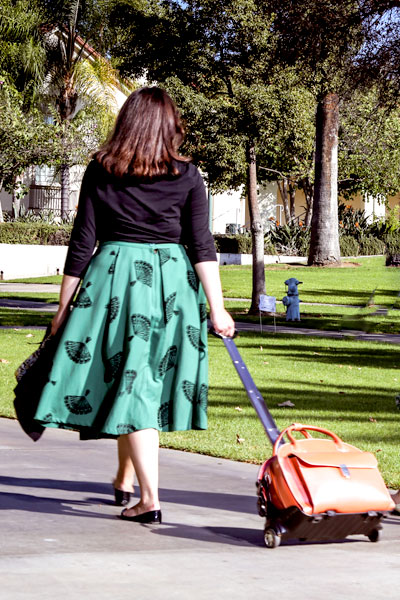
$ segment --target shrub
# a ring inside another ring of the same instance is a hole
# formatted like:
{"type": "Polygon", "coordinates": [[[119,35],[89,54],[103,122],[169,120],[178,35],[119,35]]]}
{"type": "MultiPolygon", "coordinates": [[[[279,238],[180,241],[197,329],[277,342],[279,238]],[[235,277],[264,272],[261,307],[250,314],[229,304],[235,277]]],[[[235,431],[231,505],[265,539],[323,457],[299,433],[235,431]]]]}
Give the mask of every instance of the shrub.
{"type": "Polygon", "coordinates": [[[296,256],[308,256],[310,237],[310,229],[302,227],[293,223],[289,225],[279,225],[273,224],[270,230],[265,234],[265,244],[271,244],[275,249],[277,254],[296,256]]]}
{"type": "Polygon", "coordinates": [[[269,255],[276,255],[277,253],[277,251],[274,245],[270,241],[266,240],[265,239],[264,248],[264,254],[269,255]]]}
{"type": "Polygon", "coordinates": [[[385,254],[386,245],[384,241],[377,238],[371,235],[362,236],[359,242],[359,254],[364,256],[369,255],[378,255],[385,254]]]}
{"type": "Polygon", "coordinates": [[[356,239],[351,235],[341,235],[339,239],[341,256],[359,256],[359,245],[356,239]]]}
{"type": "Polygon", "coordinates": [[[386,248],[386,266],[400,266],[400,231],[389,234],[385,236],[386,248]]]}
{"type": "Polygon", "coordinates": [[[361,236],[369,230],[370,226],[364,210],[359,209],[355,209],[350,205],[346,205],[342,203],[339,203],[338,208],[338,213],[339,229],[340,235],[348,236],[352,236],[359,240],[361,236]]]}
{"type": "Polygon", "coordinates": [[[10,244],[59,245],[68,245],[72,229],[72,225],[56,225],[44,223],[5,222],[0,224],[0,243],[10,244]]]}
{"type": "Polygon", "coordinates": [[[214,234],[214,240],[217,252],[223,253],[246,254],[252,254],[252,242],[251,235],[241,234],[214,234]]]}

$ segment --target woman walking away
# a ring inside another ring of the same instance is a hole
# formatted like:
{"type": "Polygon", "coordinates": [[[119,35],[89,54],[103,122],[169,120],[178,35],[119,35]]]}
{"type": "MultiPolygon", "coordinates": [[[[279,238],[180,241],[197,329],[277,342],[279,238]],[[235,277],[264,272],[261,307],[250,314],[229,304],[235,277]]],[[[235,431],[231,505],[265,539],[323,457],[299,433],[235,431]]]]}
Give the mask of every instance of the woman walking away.
{"type": "Polygon", "coordinates": [[[120,112],[110,139],[94,156],[83,177],[78,210],[70,242],[61,289],[59,309],[51,324],[53,335],[66,319],[72,299],[81,277],[82,284],[58,346],[50,376],[42,394],[36,417],[44,426],[79,430],[83,438],[120,437],[119,450],[121,464],[132,462],[140,488],[140,500],[135,506],[123,510],[121,518],[135,522],[161,523],[161,513],[158,495],[158,431],[206,429],[208,380],[206,309],[205,292],[210,308],[210,318],[215,331],[226,336],[233,336],[234,323],[224,308],[215,249],[208,225],[208,205],[202,177],[187,157],[177,154],[184,134],[176,107],[166,92],[156,87],[139,89],[127,99],[120,112]],[[100,246],[92,257],[97,240],[100,246]]]}

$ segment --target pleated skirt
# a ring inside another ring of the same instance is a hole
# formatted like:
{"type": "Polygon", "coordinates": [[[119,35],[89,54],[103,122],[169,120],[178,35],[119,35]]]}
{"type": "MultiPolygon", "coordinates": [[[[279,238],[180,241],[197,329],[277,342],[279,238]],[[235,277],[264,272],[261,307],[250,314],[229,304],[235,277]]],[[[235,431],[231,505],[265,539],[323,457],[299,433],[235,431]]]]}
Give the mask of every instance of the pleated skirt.
{"type": "Polygon", "coordinates": [[[119,242],[104,242],[99,248],[90,263],[59,343],[54,359],[48,382],[44,388],[35,418],[45,426],[79,430],[83,439],[114,437],[147,428],[169,431],[207,428],[208,370],[206,307],[204,293],[183,246],[176,244],[150,244],[119,242]]]}

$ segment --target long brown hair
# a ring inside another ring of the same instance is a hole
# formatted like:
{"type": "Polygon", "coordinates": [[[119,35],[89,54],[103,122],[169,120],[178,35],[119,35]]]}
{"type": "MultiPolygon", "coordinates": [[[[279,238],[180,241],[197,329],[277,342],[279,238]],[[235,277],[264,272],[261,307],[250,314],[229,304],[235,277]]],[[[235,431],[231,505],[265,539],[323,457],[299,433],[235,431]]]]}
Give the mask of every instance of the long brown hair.
{"type": "Polygon", "coordinates": [[[95,153],[94,157],[108,172],[117,176],[131,175],[144,179],[153,179],[160,176],[181,174],[172,161],[177,160],[186,162],[191,159],[178,155],[178,149],[184,138],[184,131],[177,108],[171,98],[163,89],[156,87],[145,87],[133,92],[127,99],[119,112],[112,135],[99,151],[95,153]]]}

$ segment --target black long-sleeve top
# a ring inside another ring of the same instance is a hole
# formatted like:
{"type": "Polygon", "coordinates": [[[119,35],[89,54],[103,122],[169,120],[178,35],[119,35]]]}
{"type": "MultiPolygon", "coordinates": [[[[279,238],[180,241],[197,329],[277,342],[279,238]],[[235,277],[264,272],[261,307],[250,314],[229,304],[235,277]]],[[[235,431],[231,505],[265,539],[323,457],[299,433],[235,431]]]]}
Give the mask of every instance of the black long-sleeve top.
{"type": "Polygon", "coordinates": [[[146,183],[130,176],[119,178],[108,173],[100,164],[93,160],[87,167],[82,181],[77,214],[71,236],[64,270],[65,274],[79,277],[83,276],[94,250],[96,242],[115,241],[154,243],[175,243],[184,244],[193,263],[217,260],[213,238],[209,229],[208,203],[203,180],[197,168],[192,163],[175,162],[181,175],[167,177],[146,183]]]}

